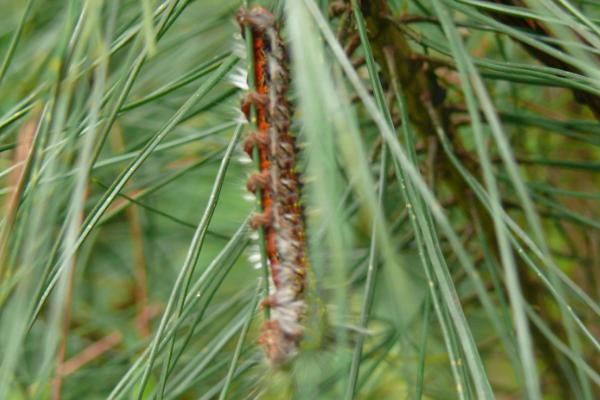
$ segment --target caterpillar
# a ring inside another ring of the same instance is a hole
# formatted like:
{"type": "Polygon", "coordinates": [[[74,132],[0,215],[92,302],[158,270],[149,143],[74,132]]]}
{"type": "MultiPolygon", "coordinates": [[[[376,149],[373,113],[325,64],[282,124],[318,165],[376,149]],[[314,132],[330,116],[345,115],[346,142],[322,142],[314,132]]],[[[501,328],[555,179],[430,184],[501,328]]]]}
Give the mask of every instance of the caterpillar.
{"type": "Polygon", "coordinates": [[[290,132],[292,111],[287,96],[289,83],[288,56],[287,50],[281,38],[275,17],[267,10],[259,6],[248,9],[241,8],[235,17],[242,28],[249,27],[252,35],[254,66],[255,91],[247,93],[242,102],[242,111],[249,119],[250,106],[255,106],[257,132],[251,133],[245,141],[244,148],[252,157],[253,147],[258,148],[259,171],[251,175],[247,183],[248,190],[254,192],[261,188],[262,213],[253,215],[251,225],[255,228],[264,227],[267,254],[273,289],[261,306],[271,308],[271,317],[263,326],[259,342],[263,347],[267,357],[273,365],[279,365],[289,360],[296,352],[304,330],[302,320],[306,307],[305,298],[307,262],[304,213],[300,201],[302,187],[296,165],[298,151],[294,137],[290,132]]]}

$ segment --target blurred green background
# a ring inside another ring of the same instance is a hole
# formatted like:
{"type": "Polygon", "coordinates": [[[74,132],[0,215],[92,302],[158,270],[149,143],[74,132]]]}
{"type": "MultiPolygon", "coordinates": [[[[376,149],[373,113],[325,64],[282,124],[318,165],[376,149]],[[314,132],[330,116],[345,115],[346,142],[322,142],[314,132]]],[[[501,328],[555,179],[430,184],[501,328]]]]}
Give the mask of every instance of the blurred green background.
{"type": "Polygon", "coordinates": [[[298,171],[303,175],[311,268],[308,278],[306,334],[296,358],[279,370],[269,365],[256,341],[266,314],[257,305],[265,296],[265,272],[260,265],[260,244],[245,223],[256,205],[244,186],[255,166],[242,150],[242,141],[251,130],[239,110],[249,59],[234,15],[241,2],[225,0],[93,0],[1,1],[0,6],[0,200],[3,208],[0,244],[0,399],[99,399],[103,398],[238,399],[568,398],[593,399],[600,393],[598,280],[600,262],[599,167],[600,151],[600,7],[593,1],[442,0],[337,2],[300,0],[258,2],[276,14],[290,52],[294,130],[302,150],[298,171]]]}

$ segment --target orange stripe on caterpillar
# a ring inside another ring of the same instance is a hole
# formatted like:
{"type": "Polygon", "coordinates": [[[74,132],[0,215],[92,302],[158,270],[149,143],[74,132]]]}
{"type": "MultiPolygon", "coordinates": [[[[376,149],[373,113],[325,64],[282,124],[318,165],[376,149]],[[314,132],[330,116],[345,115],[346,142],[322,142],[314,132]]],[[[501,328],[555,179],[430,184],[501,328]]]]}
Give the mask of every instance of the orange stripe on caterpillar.
{"type": "MultiPolygon", "coordinates": [[[[252,156],[252,149],[256,146],[258,155],[260,171],[269,171],[268,138],[269,125],[267,120],[268,92],[266,73],[267,56],[265,52],[264,31],[263,26],[268,16],[263,17],[244,9],[240,9],[235,16],[244,34],[244,27],[249,26],[252,32],[253,39],[252,54],[254,65],[254,76],[256,91],[247,93],[241,104],[242,111],[249,120],[250,106],[254,105],[256,110],[256,124],[258,131],[250,135],[244,143],[244,148],[252,156]]],[[[271,206],[272,202],[270,190],[263,190],[260,199],[263,213],[253,216],[251,223],[252,227],[256,228],[260,226],[264,226],[266,244],[266,248],[269,265],[277,264],[277,253],[275,245],[275,233],[271,225],[271,206]]]]}

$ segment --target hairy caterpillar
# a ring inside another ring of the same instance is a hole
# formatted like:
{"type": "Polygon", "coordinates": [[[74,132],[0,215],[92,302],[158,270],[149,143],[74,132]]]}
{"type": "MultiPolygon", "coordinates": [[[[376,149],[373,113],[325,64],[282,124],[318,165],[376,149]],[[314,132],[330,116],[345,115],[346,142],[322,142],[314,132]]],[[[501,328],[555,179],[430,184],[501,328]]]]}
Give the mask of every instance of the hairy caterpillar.
{"type": "Polygon", "coordinates": [[[261,201],[263,212],[254,216],[252,223],[253,227],[264,226],[268,258],[274,289],[262,304],[271,308],[271,319],[265,323],[259,342],[263,345],[267,356],[275,366],[287,360],[295,353],[303,332],[302,319],[306,306],[304,298],[307,261],[305,239],[305,224],[302,207],[300,203],[301,186],[298,174],[295,169],[297,153],[295,139],[290,133],[291,110],[287,97],[289,81],[287,52],[279,33],[275,17],[262,7],[256,6],[249,10],[240,9],[237,14],[237,22],[243,27],[248,26],[252,32],[256,90],[247,94],[242,103],[242,111],[248,116],[251,104],[255,106],[257,131],[249,136],[245,144],[245,149],[250,155],[255,145],[258,149],[260,170],[249,178],[247,186],[250,191],[262,190],[261,201]]]}

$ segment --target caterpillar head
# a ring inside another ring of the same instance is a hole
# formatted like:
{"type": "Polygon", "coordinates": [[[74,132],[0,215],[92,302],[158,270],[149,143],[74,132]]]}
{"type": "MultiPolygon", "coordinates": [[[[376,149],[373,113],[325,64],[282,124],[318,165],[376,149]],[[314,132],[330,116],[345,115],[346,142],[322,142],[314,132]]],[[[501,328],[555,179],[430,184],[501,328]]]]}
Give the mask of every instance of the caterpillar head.
{"type": "Polygon", "coordinates": [[[247,25],[253,30],[259,32],[263,32],[270,28],[274,28],[276,24],[276,17],[264,8],[260,6],[255,6],[250,9],[240,8],[236,13],[236,20],[242,29],[242,35],[244,36],[244,29],[247,25]]]}

